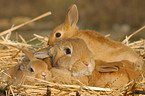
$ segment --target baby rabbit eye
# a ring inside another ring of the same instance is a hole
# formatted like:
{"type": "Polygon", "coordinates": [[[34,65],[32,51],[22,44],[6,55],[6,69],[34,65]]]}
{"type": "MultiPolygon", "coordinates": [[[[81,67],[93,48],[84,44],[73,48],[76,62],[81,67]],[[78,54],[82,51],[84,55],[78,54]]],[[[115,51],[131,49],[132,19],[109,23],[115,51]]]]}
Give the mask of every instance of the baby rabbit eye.
{"type": "Polygon", "coordinates": [[[56,33],[56,35],[55,35],[57,38],[61,36],[61,33],[56,33]]]}
{"type": "Polygon", "coordinates": [[[33,68],[29,68],[30,73],[31,72],[34,72],[33,68]]]}
{"type": "Polygon", "coordinates": [[[67,48],[65,50],[65,54],[71,54],[71,49],[67,48]]]}

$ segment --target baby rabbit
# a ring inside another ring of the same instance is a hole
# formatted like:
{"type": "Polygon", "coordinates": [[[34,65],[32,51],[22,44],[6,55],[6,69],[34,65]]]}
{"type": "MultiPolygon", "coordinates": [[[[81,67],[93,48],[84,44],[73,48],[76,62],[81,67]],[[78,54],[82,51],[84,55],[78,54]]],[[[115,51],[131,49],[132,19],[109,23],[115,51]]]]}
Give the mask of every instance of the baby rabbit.
{"type": "Polygon", "coordinates": [[[95,64],[95,60],[93,58],[91,53],[88,48],[86,44],[82,39],[76,38],[69,38],[67,39],[63,39],[58,41],[52,46],[51,47],[48,52],[49,56],[52,58],[52,69],[51,67],[50,71],[52,74],[52,80],[53,82],[69,84],[80,84],[77,80],[81,81],[84,84],[88,85],[88,78],[87,76],[91,75],[93,70],[94,70],[95,64]]]}
{"type": "Polygon", "coordinates": [[[52,65],[51,67],[51,59],[49,55],[48,56],[48,51],[50,47],[45,47],[47,48],[43,48],[39,50],[34,53],[34,57],[36,57],[36,58],[41,60],[45,62],[47,64],[48,68],[48,70],[51,69],[52,65]]]}
{"type": "Polygon", "coordinates": [[[47,64],[44,61],[37,59],[29,52],[25,50],[22,51],[27,55],[30,60],[30,62],[29,63],[21,64],[17,64],[16,66],[12,67],[5,72],[7,74],[3,74],[1,75],[2,79],[9,82],[9,84],[18,83],[18,84],[22,83],[27,84],[37,81],[34,79],[33,78],[35,78],[37,78],[45,80],[49,80],[51,78],[51,74],[49,70],[48,72],[47,64]],[[34,77],[32,78],[30,78],[28,77],[34,77]]]}
{"type": "Polygon", "coordinates": [[[61,68],[53,67],[50,69],[51,74],[52,72],[52,77],[51,81],[56,83],[67,84],[75,84],[80,85],[80,82],[86,85],[88,85],[88,76],[73,76],[71,72],[69,70],[61,68]]]}
{"type": "MultiPolygon", "coordinates": [[[[52,65],[51,67],[51,59],[48,54],[49,47],[45,47],[47,48],[43,48],[31,54],[35,55],[33,56],[36,57],[38,59],[42,60],[43,61],[47,64],[48,68],[48,70],[51,69],[52,65]]],[[[28,57],[26,55],[22,60],[23,63],[28,64],[30,61],[28,57]]]]}
{"type": "Polygon", "coordinates": [[[54,43],[55,42],[63,38],[79,38],[84,40],[87,45],[93,56],[96,60],[103,60],[107,62],[111,62],[124,60],[128,60],[132,62],[134,62],[133,65],[134,66],[136,71],[138,71],[142,70],[143,64],[144,64],[143,59],[139,56],[138,56],[136,52],[135,52],[130,48],[126,46],[119,42],[117,42],[103,36],[99,33],[95,31],[89,30],[79,30],[77,26],[76,25],[78,21],[78,13],[77,6],[75,4],[70,7],[66,16],[65,23],[60,25],[54,29],[54,30],[50,36],[48,43],[49,45],[53,45],[54,43]]]}
{"type": "Polygon", "coordinates": [[[114,89],[122,87],[130,81],[133,80],[139,76],[139,72],[136,72],[133,66],[132,67],[132,62],[130,62],[126,60],[124,60],[116,62],[105,62],[100,60],[96,60],[96,64],[95,69],[92,74],[88,77],[90,79],[88,79],[89,81],[88,82],[90,86],[96,86],[103,87],[116,88],[114,89]]]}
{"type": "Polygon", "coordinates": [[[86,45],[86,44],[82,39],[76,38],[71,38],[67,39],[64,39],[60,40],[53,45],[49,50],[48,52],[50,57],[52,57],[52,67],[60,68],[61,69],[65,69],[69,70],[72,74],[74,76],[79,76],[88,75],[92,74],[92,70],[93,71],[95,66],[95,62],[91,54],[91,53],[86,45]]]}
{"type": "MultiPolygon", "coordinates": [[[[46,63],[44,61],[37,59],[35,58],[37,57],[35,57],[29,52],[25,50],[22,50],[27,56],[30,60],[30,62],[26,65],[26,69],[27,69],[25,73],[26,75],[32,77],[41,79],[45,80],[49,80],[51,78],[51,74],[49,70],[48,72],[48,67],[46,63]]],[[[28,77],[27,81],[32,82],[36,81],[33,79],[29,79],[28,77]]]]}

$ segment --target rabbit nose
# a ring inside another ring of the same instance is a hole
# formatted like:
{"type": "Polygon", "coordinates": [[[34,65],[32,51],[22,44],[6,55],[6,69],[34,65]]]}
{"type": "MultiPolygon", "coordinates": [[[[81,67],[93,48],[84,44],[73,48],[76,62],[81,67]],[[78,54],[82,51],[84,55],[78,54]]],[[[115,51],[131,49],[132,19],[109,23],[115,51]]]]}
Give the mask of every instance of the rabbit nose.
{"type": "Polygon", "coordinates": [[[89,66],[89,63],[84,61],[83,64],[87,66],[89,66]]]}
{"type": "Polygon", "coordinates": [[[47,44],[48,45],[50,46],[53,45],[53,42],[49,40],[47,44]]]}
{"type": "Polygon", "coordinates": [[[46,80],[46,73],[44,72],[42,72],[43,79],[46,80]]]}
{"type": "Polygon", "coordinates": [[[83,63],[87,66],[90,64],[87,63],[83,63]]]}

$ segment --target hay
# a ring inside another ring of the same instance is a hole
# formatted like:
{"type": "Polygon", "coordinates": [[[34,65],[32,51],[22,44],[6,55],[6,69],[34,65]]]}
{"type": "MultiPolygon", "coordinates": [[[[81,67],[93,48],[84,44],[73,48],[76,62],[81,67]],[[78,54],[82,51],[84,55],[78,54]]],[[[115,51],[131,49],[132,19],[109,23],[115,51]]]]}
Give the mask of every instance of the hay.
{"type": "MultiPolygon", "coordinates": [[[[52,96],[61,95],[61,96],[68,95],[75,95],[79,96],[81,93],[81,96],[87,96],[106,95],[123,95],[126,91],[127,90],[129,85],[133,83],[135,81],[132,81],[126,85],[121,88],[116,90],[112,90],[108,88],[103,88],[86,86],[80,82],[80,85],[68,85],[55,83],[42,80],[35,78],[36,79],[39,81],[33,85],[20,85],[14,84],[16,85],[10,85],[10,89],[8,93],[8,95],[13,95],[11,96],[20,95],[29,95],[27,96],[35,95],[40,96],[44,95],[45,96],[47,94],[48,96],[50,91],[52,96]]],[[[29,20],[27,23],[21,24],[21,26],[17,25],[20,27],[14,27],[5,31],[0,34],[1,37],[0,42],[0,74],[4,72],[4,69],[7,69],[19,63],[17,62],[21,62],[21,61],[24,56],[24,55],[21,51],[22,48],[29,49],[29,50],[33,49],[33,51],[35,51],[39,49],[47,46],[48,37],[44,37],[36,34],[34,34],[34,38],[31,39],[27,41],[20,35],[19,34],[19,38],[23,41],[22,42],[14,41],[10,40],[11,32],[16,29],[21,27],[23,25],[30,23],[29,20]],[[42,43],[32,45],[27,43],[37,39],[42,43]]],[[[132,48],[140,54],[144,59],[145,61],[145,40],[143,39],[131,43],[130,44],[128,40],[132,37],[127,38],[126,36],[126,38],[123,42],[123,43],[132,48]]],[[[145,87],[145,80],[143,76],[139,76],[144,79],[139,79],[137,83],[138,84],[142,86],[139,88],[144,89],[145,87]]],[[[0,84],[6,84],[6,82],[0,81],[0,84]]],[[[34,19],[30,21],[32,22],[35,21],[36,19],[34,20],[34,19]]]]}

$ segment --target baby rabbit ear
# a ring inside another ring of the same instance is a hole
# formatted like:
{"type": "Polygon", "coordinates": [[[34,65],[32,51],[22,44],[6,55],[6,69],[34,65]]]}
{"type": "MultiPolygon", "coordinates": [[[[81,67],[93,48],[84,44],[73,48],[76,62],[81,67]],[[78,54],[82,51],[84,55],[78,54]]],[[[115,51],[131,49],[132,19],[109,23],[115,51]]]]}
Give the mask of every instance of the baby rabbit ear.
{"type": "Polygon", "coordinates": [[[55,47],[51,47],[48,51],[47,53],[49,56],[50,57],[54,56],[52,55],[55,54],[54,51],[55,53],[54,48],[55,47]]]}
{"type": "Polygon", "coordinates": [[[26,54],[30,61],[31,61],[36,59],[37,58],[33,56],[32,53],[28,52],[28,51],[24,49],[21,51],[25,53],[25,56],[26,54]]]}
{"type": "Polygon", "coordinates": [[[74,26],[75,27],[78,21],[78,10],[76,5],[74,3],[69,9],[69,10],[66,16],[65,23],[66,24],[71,25],[69,26],[74,26]]]}
{"type": "Polygon", "coordinates": [[[38,51],[34,53],[34,55],[36,58],[43,59],[49,57],[48,52],[49,48],[46,47],[46,48],[41,49],[38,51]]]}
{"type": "Polygon", "coordinates": [[[38,52],[34,54],[35,57],[41,59],[48,57],[49,57],[48,52],[38,52]]]}
{"type": "Polygon", "coordinates": [[[100,73],[105,73],[114,72],[118,71],[118,67],[108,66],[100,66],[99,65],[98,70],[100,73]]]}

